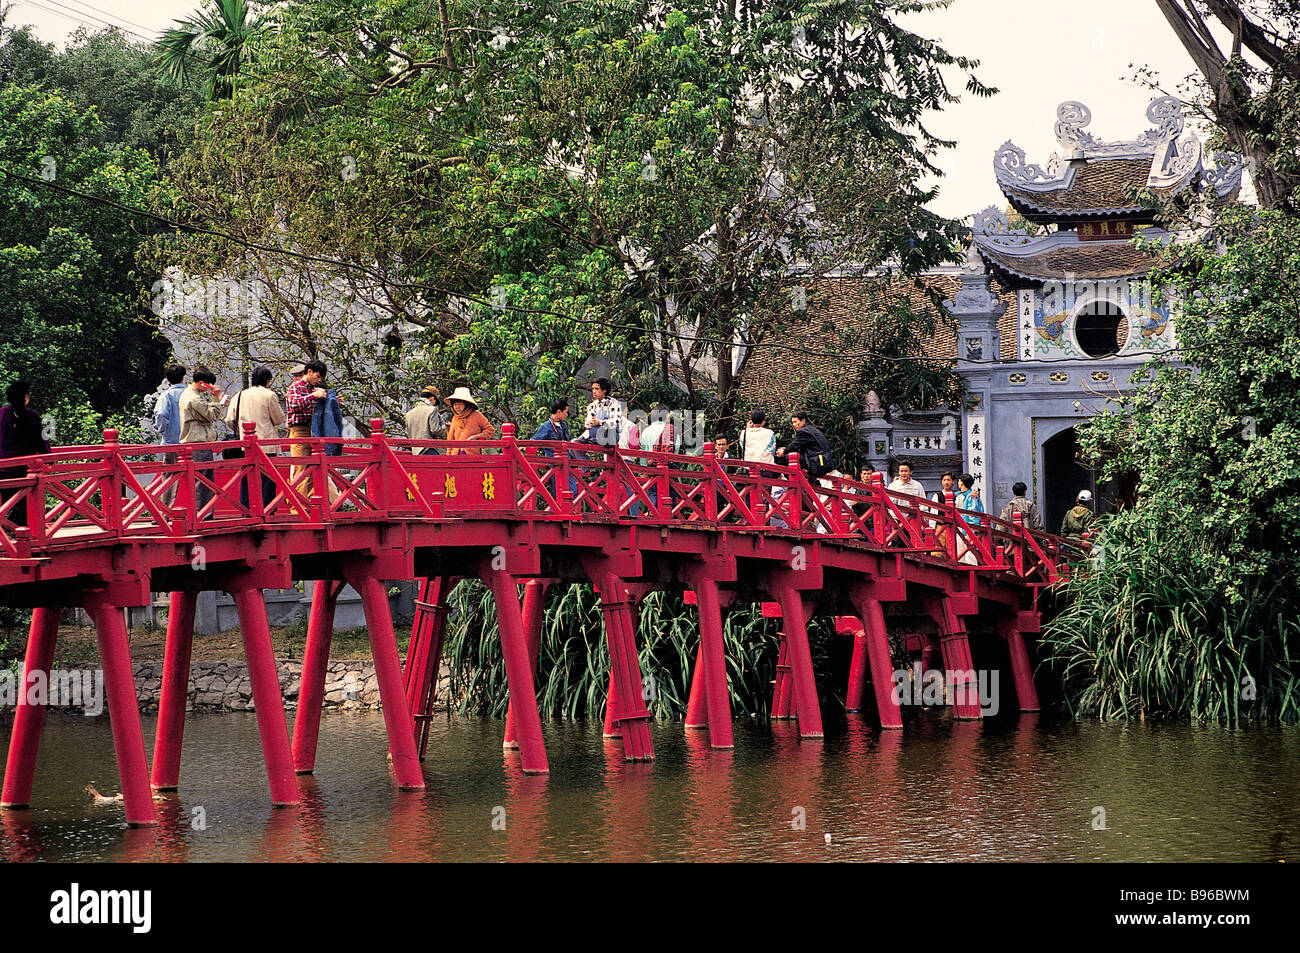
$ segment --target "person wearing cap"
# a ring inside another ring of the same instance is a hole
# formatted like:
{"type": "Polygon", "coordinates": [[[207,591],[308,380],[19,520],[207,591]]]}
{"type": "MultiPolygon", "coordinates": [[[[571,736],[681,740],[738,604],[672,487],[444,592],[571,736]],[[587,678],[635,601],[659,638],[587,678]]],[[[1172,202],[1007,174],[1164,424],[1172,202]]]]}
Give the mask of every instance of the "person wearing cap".
{"type": "MultiPolygon", "coordinates": [[[[446,434],[446,425],[437,405],[440,395],[439,389],[432,385],[426,385],[420,392],[418,402],[404,415],[405,431],[408,440],[432,440],[443,439],[446,434]]],[[[412,447],[412,454],[440,453],[436,447],[412,447]]]]}
{"type": "MultiPolygon", "coordinates": [[[[495,436],[495,428],[477,408],[477,404],[468,388],[462,386],[455,389],[445,402],[452,408],[453,417],[447,430],[447,439],[451,441],[490,440],[495,436]]],[[[465,449],[450,449],[447,454],[474,454],[478,451],[465,449]]]]}
{"type": "Polygon", "coordinates": [[[1075,506],[1067,512],[1063,520],[1060,532],[1060,536],[1082,538],[1083,534],[1091,528],[1095,519],[1091,506],[1093,497],[1089,490],[1083,490],[1078,493],[1075,506]]]}

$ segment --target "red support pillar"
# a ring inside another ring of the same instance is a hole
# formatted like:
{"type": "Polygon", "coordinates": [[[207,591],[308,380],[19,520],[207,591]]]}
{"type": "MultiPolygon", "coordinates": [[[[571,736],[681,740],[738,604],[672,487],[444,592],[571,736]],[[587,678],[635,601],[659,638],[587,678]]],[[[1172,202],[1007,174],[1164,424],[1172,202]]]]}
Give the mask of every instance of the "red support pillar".
{"type": "Polygon", "coordinates": [[[350,577],[349,581],[361,595],[394,771],[399,788],[408,791],[423,790],[425,785],[416,749],[411,716],[406,700],[387,590],[382,581],[372,573],[350,577]]]}
{"type": "Polygon", "coordinates": [[[621,724],[615,720],[615,711],[619,709],[620,703],[617,696],[618,688],[617,680],[612,664],[607,687],[607,700],[603,722],[602,735],[604,739],[617,739],[622,737],[622,729],[621,724]]]}
{"type": "Polygon", "coordinates": [[[277,807],[293,806],[299,803],[283,702],[262,591],[253,584],[230,589],[237,609],[266,769],[273,805],[277,807]]]}
{"type": "Polygon", "coordinates": [[[900,707],[894,693],[893,666],[881,600],[868,596],[861,596],[857,602],[859,616],[863,623],[865,646],[871,675],[871,679],[882,729],[902,729],[902,723],[900,707]]]}
{"type": "Polygon", "coordinates": [[[704,670],[705,664],[703,639],[698,646],[693,670],[685,720],[685,729],[703,729],[708,727],[708,712],[704,670]]]}
{"type": "Polygon", "coordinates": [[[978,720],[982,718],[981,701],[978,696],[978,685],[969,646],[968,636],[961,616],[954,610],[952,597],[946,593],[925,599],[927,610],[936,623],[939,630],[940,650],[943,658],[945,681],[951,676],[953,697],[951,701],[955,717],[959,720],[978,720]]]}
{"type": "Polygon", "coordinates": [[[784,628],[793,684],[793,693],[801,739],[820,739],[824,736],[820,709],[806,628],[805,609],[801,593],[788,582],[783,582],[776,585],[778,600],[782,606],[784,628]]]}
{"type": "Polygon", "coordinates": [[[137,699],[134,674],[130,656],[128,637],[121,607],[97,600],[86,604],[95,620],[109,712],[127,823],[131,826],[144,826],[157,824],[149,781],[149,772],[137,699]]]}
{"type": "Polygon", "coordinates": [[[648,723],[651,716],[646,706],[631,610],[631,598],[625,582],[611,571],[598,572],[597,587],[602,603],[611,668],[616,684],[611,700],[616,707],[612,719],[622,733],[625,760],[648,761],[654,758],[653,746],[648,723]]]}
{"type": "MultiPolygon", "coordinates": [[[[617,699],[618,682],[612,666],[607,691],[607,699],[603,727],[603,737],[607,739],[622,738],[622,725],[615,720],[614,714],[620,704],[617,699]]],[[[629,610],[634,649],[638,630],[639,606],[639,600],[644,593],[634,593],[629,586],[629,610]]]]}
{"type": "Polygon", "coordinates": [[[446,600],[455,582],[451,576],[437,576],[422,578],[404,672],[406,697],[413,724],[413,734],[417,733],[420,740],[420,756],[423,760],[431,712],[433,691],[439,672],[446,617],[449,611],[446,600]]]}
{"type": "Polygon", "coordinates": [[[299,774],[311,774],[314,769],[325,684],[337,599],[343,588],[343,582],[332,580],[318,580],[314,584],[292,742],[292,757],[295,771],[299,774]]]}
{"type": "Polygon", "coordinates": [[[516,740],[519,746],[521,768],[526,773],[541,774],[549,770],[536,700],[535,687],[529,660],[527,640],[514,576],[502,570],[488,569],[483,572],[484,580],[492,591],[498,612],[499,628],[511,702],[515,711],[516,740]]]}
{"type": "Polygon", "coordinates": [[[849,634],[853,640],[853,645],[846,691],[845,706],[847,712],[854,713],[864,711],[867,705],[868,664],[867,655],[867,638],[861,622],[854,618],[846,617],[836,622],[841,634],[849,634]]]}
{"type": "MultiPolygon", "coordinates": [[[[536,682],[540,645],[541,629],[543,624],[548,582],[534,579],[525,582],[522,606],[522,622],[527,640],[531,672],[534,686],[536,682]]],[[[518,749],[518,744],[515,735],[513,700],[507,710],[503,748],[508,749],[518,749]]]]}
{"type": "Polygon", "coordinates": [[[776,720],[787,720],[795,717],[789,656],[788,641],[783,627],[780,638],[773,691],[772,713],[771,717],[776,720]]]}
{"type": "Polygon", "coordinates": [[[733,747],[732,720],[728,687],[719,595],[716,581],[705,576],[695,582],[694,587],[697,595],[701,641],[700,661],[703,667],[711,747],[718,749],[729,749],[733,747]]]}
{"type": "Polygon", "coordinates": [[[1019,710],[1023,712],[1035,712],[1040,710],[1040,704],[1033,678],[1032,668],[1024,638],[1024,631],[1038,631],[1040,627],[1038,612],[1021,612],[999,621],[999,630],[1007,643],[1019,710]]]}
{"type": "Polygon", "coordinates": [[[26,808],[30,806],[36,761],[46,704],[28,704],[28,688],[33,673],[40,672],[47,683],[55,648],[60,609],[43,607],[33,610],[25,656],[22,681],[20,685],[8,753],[0,804],[4,808],[26,808]]]}
{"type": "Polygon", "coordinates": [[[173,591],[170,598],[164,660],[164,669],[161,686],[158,717],[156,728],[151,781],[153,789],[159,791],[175,791],[178,787],[182,746],[189,685],[195,614],[198,592],[173,591]]]}

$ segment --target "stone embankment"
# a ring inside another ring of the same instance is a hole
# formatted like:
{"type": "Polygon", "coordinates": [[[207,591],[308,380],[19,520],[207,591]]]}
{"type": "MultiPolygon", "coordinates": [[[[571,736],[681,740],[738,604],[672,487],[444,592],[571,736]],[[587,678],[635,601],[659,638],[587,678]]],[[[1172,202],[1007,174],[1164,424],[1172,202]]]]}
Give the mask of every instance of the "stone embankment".
{"type": "MultiPolygon", "coordinates": [[[[191,667],[188,709],[193,710],[252,710],[254,706],[247,668],[241,659],[194,661],[191,667]]],[[[325,710],[378,710],[380,706],[377,678],[370,660],[330,660],[326,673],[324,706],[325,710]]],[[[142,710],[156,710],[159,700],[163,670],[163,660],[147,660],[135,664],[137,694],[142,710]]],[[[302,661],[294,659],[278,660],[279,677],[286,708],[296,708],[301,683],[302,661]]],[[[440,668],[436,707],[445,706],[449,691],[450,674],[445,661],[440,668]]]]}

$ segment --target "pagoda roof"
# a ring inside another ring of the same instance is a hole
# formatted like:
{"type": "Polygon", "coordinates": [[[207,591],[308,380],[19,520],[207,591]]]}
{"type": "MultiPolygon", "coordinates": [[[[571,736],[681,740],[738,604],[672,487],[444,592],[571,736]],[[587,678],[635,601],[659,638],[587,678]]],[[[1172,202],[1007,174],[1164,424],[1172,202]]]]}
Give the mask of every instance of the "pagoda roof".
{"type": "MultiPolygon", "coordinates": [[[[1074,230],[1057,232],[1037,239],[1011,232],[982,232],[977,226],[972,247],[988,266],[1011,284],[1022,284],[1026,281],[1113,280],[1144,276],[1159,265],[1159,251],[1154,248],[1140,248],[1129,239],[1081,241],[1074,230]]],[[[1152,228],[1143,231],[1143,237],[1153,240],[1169,240],[1170,233],[1152,228]]],[[[981,224],[987,226],[989,217],[989,209],[981,218],[981,224]]]]}
{"type": "Polygon", "coordinates": [[[1059,105],[1055,130],[1061,152],[1052,154],[1045,166],[1028,163],[1025,151],[1009,140],[1000,147],[994,157],[994,174],[1004,195],[1023,216],[1034,222],[1068,221],[1086,217],[1122,216],[1140,219],[1150,219],[1155,211],[1135,198],[1137,190],[1148,189],[1157,200],[1166,200],[1200,183],[1212,189],[1217,200],[1234,198],[1241,185],[1241,158],[1232,154],[1219,154],[1208,165],[1200,139],[1192,132],[1185,133],[1180,101],[1170,96],[1154,100],[1147,109],[1147,119],[1157,124],[1132,141],[1101,141],[1084,130],[1092,122],[1089,108],[1074,100],[1059,105]]]}

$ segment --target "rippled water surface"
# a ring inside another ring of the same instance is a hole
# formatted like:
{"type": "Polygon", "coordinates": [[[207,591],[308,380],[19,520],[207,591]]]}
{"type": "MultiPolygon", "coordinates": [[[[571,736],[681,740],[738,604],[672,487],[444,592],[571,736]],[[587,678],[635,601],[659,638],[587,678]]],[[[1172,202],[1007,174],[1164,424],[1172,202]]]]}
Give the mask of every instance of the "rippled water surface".
{"type": "MultiPolygon", "coordinates": [[[[425,764],[426,792],[400,793],[391,781],[381,714],[325,713],[315,777],[301,778],[302,805],[293,809],[271,809],[253,713],[192,714],[187,721],[180,794],[161,804],[157,829],[127,830],[120,805],[92,806],[82,789],[90,781],[106,793],[119,790],[108,720],[52,713],[47,717],[31,812],[0,812],[0,858],[7,860],[321,861],[562,860],[1065,860],[1300,861],[1300,731],[1047,723],[1031,715],[975,726],[929,712],[902,732],[882,733],[853,721],[818,743],[800,743],[794,724],[737,722],[735,751],[713,752],[706,734],[663,723],[654,729],[655,763],[625,764],[619,743],[602,740],[599,724],[545,725],[552,773],[547,777],[523,776],[513,756],[501,753],[499,721],[436,721],[425,764]],[[1104,809],[1107,830],[1093,830],[1096,808],[1104,809]]],[[[10,720],[0,717],[0,737],[8,737],[10,720]]]]}

